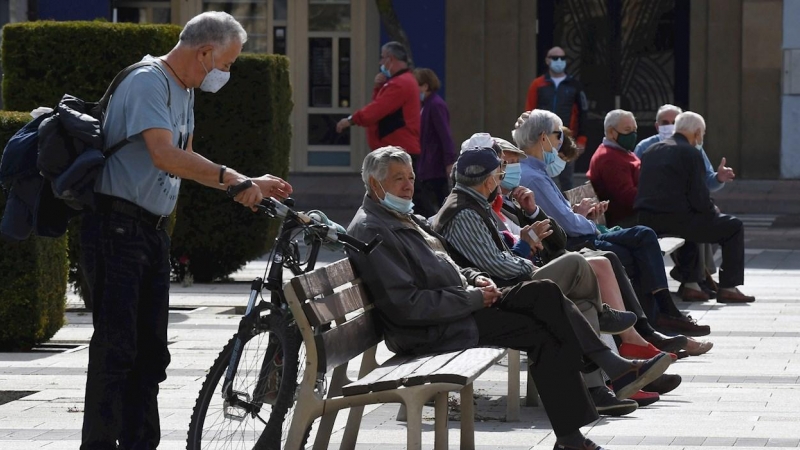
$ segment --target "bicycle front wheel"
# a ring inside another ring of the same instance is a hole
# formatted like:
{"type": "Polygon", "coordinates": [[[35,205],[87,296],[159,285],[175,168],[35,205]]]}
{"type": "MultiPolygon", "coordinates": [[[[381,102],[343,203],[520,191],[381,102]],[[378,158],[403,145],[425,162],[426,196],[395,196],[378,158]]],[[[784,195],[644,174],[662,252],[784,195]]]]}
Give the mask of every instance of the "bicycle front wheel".
{"type": "MultiPolygon", "coordinates": [[[[274,313],[268,313],[258,318],[249,336],[241,336],[241,357],[232,382],[231,395],[227,399],[223,397],[223,386],[236,340],[236,335],[227,343],[211,368],[203,384],[194,408],[189,428],[187,450],[218,449],[254,449],[279,450],[283,447],[291,419],[298,382],[299,353],[302,341],[298,330],[288,318],[274,313]]],[[[306,432],[303,445],[308,436],[306,432]]]]}

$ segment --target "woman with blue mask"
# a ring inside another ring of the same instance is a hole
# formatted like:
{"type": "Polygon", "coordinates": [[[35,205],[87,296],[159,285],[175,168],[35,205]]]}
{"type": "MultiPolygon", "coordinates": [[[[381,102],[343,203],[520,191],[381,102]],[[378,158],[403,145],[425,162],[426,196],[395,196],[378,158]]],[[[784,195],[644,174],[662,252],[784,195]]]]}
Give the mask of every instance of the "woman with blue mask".
{"type": "Polygon", "coordinates": [[[457,156],[450,129],[449,118],[449,111],[446,103],[438,94],[441,82],[432,70],[425,68],[418,68],[413,71],[419,86],[419,93],[421,102],[420,125],[420,143],[421,153],[416,165],[417,183],[415,198],[417,213],[427,217],[433,216],[437,212],[449,193],[449,175],[457,156]]]}

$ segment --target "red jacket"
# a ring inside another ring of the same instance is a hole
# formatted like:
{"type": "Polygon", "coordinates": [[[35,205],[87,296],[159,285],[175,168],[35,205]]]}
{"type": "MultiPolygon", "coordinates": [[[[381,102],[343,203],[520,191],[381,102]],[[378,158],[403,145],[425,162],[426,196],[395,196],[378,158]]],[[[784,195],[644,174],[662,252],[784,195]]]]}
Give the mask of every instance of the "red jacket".
{"type": "Polygon", "coordinates": [[[367,128],[368,145],[373,150],[390,145],[402,147],[411,155],[420,155],[420,108],[419,88],[416,79],[408,69],[404,69],[394,75],[384,85],[375,87],[372,102],[362,108],[352,115],[352,123],[367,128]]]}
{"type": "Polygon", "coordinates": [[[595,152],[590,160],[589,169],[586,174],[600,200],[609,200],[609,205],[606,214],[607,223],[611,226],[634,214],[634,202],[637,194],[641,163],[638,157],[633,153],[623,149],[609,145],[604,141],[595,152]]]}

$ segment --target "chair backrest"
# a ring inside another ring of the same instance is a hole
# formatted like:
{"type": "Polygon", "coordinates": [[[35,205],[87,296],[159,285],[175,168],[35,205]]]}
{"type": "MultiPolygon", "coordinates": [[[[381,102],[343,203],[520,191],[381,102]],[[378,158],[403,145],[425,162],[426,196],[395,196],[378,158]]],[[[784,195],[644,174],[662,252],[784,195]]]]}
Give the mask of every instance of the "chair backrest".
{"type": "Polygon", "coordinates": [[[357,277],[349,259],[343,259],[318,269],[292,278],[289,284],[301,306],[309,325],[315,330],[314,337],[319,372],[326,372],[352,359],[382,341],[382,336],[375,316],[373,303],[363,285],[361,279],[357,277]]]}
{"type": "MultiPolygon", "coordinates": [[[[583,198],[590,198],[599,203],[599,199],[596,194],[590,181],[588,181],[584,184],[564,192],[565,197],[571,205],[580,203],[583,198]]],[[[605,216],[603,213],[596,221],[597,224],[604,225],[606,224],[605,216]]]]}

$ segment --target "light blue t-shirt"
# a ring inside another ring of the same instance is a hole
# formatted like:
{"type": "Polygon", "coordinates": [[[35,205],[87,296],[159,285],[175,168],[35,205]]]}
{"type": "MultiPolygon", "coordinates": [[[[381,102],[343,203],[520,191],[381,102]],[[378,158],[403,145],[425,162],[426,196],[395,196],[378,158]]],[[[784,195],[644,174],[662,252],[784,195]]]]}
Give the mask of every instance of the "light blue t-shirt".
{"type": "Polygon", "coordinates": [[[128,75],[117,88],[109,103],[103,127],[106,149],[127,138],[129,142],[108,159],[95,186],[97,192],[126,199],[157,215],[169,215],[175,207],[180,186],[180,178],[156,168],[141,134],[145,130],[156,128],[169,130],[172,134],[172,144],[183,149],[189,137],[194,131],[194,98],[192,90],[183,89],[169,73],[163,62],[148,55],[142,61],[155,60],[160,67],[146,66],[137,69],[128,75]],[[170,107],[167,106],[168,92],[170,96],[170,107]]]}

